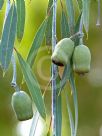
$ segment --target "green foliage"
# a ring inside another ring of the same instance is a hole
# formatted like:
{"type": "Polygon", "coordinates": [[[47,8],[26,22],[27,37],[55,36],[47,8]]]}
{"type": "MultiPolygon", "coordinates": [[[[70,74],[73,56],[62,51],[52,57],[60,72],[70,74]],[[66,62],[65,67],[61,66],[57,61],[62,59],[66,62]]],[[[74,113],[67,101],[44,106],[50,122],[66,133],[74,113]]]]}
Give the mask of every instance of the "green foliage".
{"type": "Polygon", "coordinates": [[[77,135],[78,121],[78,105],[77,94],[76,85],[75,84],[73,72],[72,71],[69,79],[72,91],[74,104],[75,114],[75,126],[74,135],[76,136],[77,135]]]}
{"type": "Polygon", "coordinates": [[[70,106],[68,95],[69,94],[65,93],[66,101],[68,114],[69,116],[70,125],[71,131],[71,136],[74,136],[74,132],[75,134],[74,129],[75,131],[74,126],[74,122],[72,112],[70,106]]]}
{"type": "Polygon", "coordinates": [[[64,69],[64,71],[62,75],[62,78],[60,82],[61,82],[60,85],[60,90],[61,92],[64,87],[67,81],[68,78],[69,80],[71,70],[70,72],[70,64],[68,65],[66,65],[64,69]]]}
{"type": "Polygon", "coordinates": [[[43,100],[41,92],[40,87],[36,78],[32,72],[30,67],[28,63],[24,61],[21,55],[17,52],[18,57],[20,65],[21,65],[22,70],[26,83],[31,94],[33,100],[41,116],[45,119],[46,117],[45,109],[44,100],[43,100]]]}
{"type": "Polygon", "coordinates": [[[19,41],[21,41],[24,33],[25,19],[25,4],[24,0],[16,0],[17,10],[17,37],[19,41]]]}
{"type": "Polygon", "coordinates": [[[90,0],[82,0],[82,4],[83,6],[82,11],[83,19],[83,23],[86,31],[88,34],[89,26],[89,20],[90,6],[90,0]]]}
{"type": "Polygon", "coordinates": [[[35,59],[38,52],[38,50],[40,47],[43,41],[45,32],[46,30],[47,22],[47,18],[46,18],[41,25],[38,30],[36,34],[31,47],[27,58],[27,61],[32,68],[32,64],[33,65],[35,59]]]}
{"type": "Polygon", "coordinates": [[[61,95],[62,94],[58,95],[60,90],[60,77],[58,76],[56,80],[57,90],[57,96],[56,100],[57,98],[56,107],[56,136],[61,136],[62,128],[62,104],[61,95]]]}
{"type": "Polygon", "coordinates": [[[52,10],[53,0],[49,0],[48,6],[47,10],[48,18],[47,26],[45,35],[46,37],[46,45],[51,45],[52,43],[52,19],[53,11],[52,10]]]}
{"type": "Polygon", "coordinates": [[[7,70],[9,65],[11,61],[12,54],[14,46],[15,39],[16,29],[17,16],[15,4],[14,2],[11,7],[7,17],[5,21],[3,30],[2,35],[1,43],[0,56],[2,68],[6,71],[7,70]]]}
{"type": "Polygon", "coordinates": [[[68,20],[66,16],[64,11],[63,10],[62,8],[61,20],[61,24],[60,22],[61,28],[61,38],[63,39],[64,38],[69,37],[69,29],[68,20]]]}
{"type": "MultiPolygon", "coordinates": [[[[35,114],[33,117],[33,119],[31,127],[29,136],[31,136],[35,135],[36,129],[40,116],[44,119],[46,119],[45,105],[44,100],[41,93],[41,88],[39,84],[37,79],[32,71],[32,67],[35,61],[38,51],[42,44],[44,40],[45,37],[46,41],[46,45],[51,45],[56,44],[56,23],[56,18],[54,18],[56,13],[53,13],[54,9],[55,11],[56,6],[54,7],[56,0],[49,0],[48,4],[47,13],[46,17],[36,33],[30,49],[29,53],[27,57],[27,61],[25,61],[17,50],[15,49],[17,53],[18,58],[22,71],[24,77],[33,101],[35,104],[37,109],[35,114]],[[55,19],[55,20],[53,20],[54,24],[53,22],[52,24],[52,19],[55,19]],[[52,43],[52,42],[54,38],[54,43],[52,43]],[[54,35],[53,34],[52,36],[53,32],[55,32],[54,35]]],[[[75,46],[79,45],[80,39],[81,38],[77,36],[72,43],[73,43],[73,49],[71,50],[67,48],[66,48],[68,43],[61,47],[61,52],[63,49],[63,54],[60,54],[60,52],[55,53],[59,56],[59,58],[65,53],[67,54],[64,59],[68,59],[68,53],[72,53],[71,54],[69,58],[69,61],[66,61],[61,80],[57,69],[55,71],[51,71],[52,76],[56,74],[54,73],[58,73],[58,76],[54,80],[56,83],[57,88],[54,88],[53,83],[52,86],[52,91],[55,90],[55,97],[52,101],[53,104],[55,99],[55,108],[54,106],[55,111],[55,115],[51,115],[54,116],[56,129],[55,132],[55,136],[61,136],[62,132],[62,96],[61,92],[68,80],[69,82],[72,90],[72,94],[73,98],[75,116],[73,117],[68,96],[67,93],[65,93],[67,108],[68,113],[69,117],[71,132],[71,136],[76,136],[77,134],[78,122],[78,107],[77,92],[75,83],[74,79],[74,75],[72,65],[73,65],[72,58],[74,50],[74,44],[75,46]]],[[[17,38],[20,43],[22,39],[24,34],[25,24],[25,19],[26,15],[25,10],[25,1],[23,0],[16,0],[16,8],[14,1],[13,3],[8,14],[4,24],[0,46],[0,59],[2,68],[5,72],[7,70],[11,61],[12,54],[14,47],[16,32],[16,27],[17,29],[17,38]]],[[[73,0],[65,0],[66,8],[67,10],[64,10],[64,7],[61,1],[61,18],[60,23],[61,35],[61,39],[65,39],[64,38],[68,39],[68,37],[74,35],[75,33],[80,31],[80,24],[81,24],[83,30],[83,25],[87,34],[89,30],[89,22],[90,0],[77,0],[78,5],[80,10],[79,11],[79,16],[77,21],[75,23],[75,11],[74,7],[73,0]],[[82,25],[81,23],[81,18],[82,20],[82,25]]],[[[0,0],[0,9],[1,9],[4,1],[0,0]]],[[[59,45],[54,48],[59,50],[60,46],[59,45]]],[[[56,68],[58,67],[54,65],[53,64],[56,68]]],[[[50,132],[47,134],[50,135],[50,132]]],[[[70,38],[69,39],[72,41],[70,38]]]]}
{"type": "Polygon", "coordinates": [[[4,0],[0,0],[0,10],[1,10],[4,3],[4,0]]]}
{"type": "Polygon", "coordinates": [[[74,32],[75,20],[74,10],[73,3],[73,1],[72,0],[66,0],[67,11],[69,20],[68,23],[69,21],[69,28],[70,34],[71,36],[74,32]]]}

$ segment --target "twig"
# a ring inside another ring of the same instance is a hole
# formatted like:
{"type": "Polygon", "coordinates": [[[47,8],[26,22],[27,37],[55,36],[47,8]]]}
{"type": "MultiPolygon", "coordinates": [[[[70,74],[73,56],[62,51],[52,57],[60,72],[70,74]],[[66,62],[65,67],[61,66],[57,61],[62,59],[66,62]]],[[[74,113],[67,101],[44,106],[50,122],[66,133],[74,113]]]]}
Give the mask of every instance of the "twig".
{"type": "MultiPolygon", "coordinates": [[[[57,97],[56,98],[57,94],[56,79],[56,77],[55,79],[57,71],[57,66],[56,65],[52,63],[52,136],[56,136],[56,101],[57,101],[56,99],[57,97]]],[[[53,53],[56,43],[56,18],[57,4],[57,0],[53,0],[53,12],[52,27],[52,51],[53,53]]]]}

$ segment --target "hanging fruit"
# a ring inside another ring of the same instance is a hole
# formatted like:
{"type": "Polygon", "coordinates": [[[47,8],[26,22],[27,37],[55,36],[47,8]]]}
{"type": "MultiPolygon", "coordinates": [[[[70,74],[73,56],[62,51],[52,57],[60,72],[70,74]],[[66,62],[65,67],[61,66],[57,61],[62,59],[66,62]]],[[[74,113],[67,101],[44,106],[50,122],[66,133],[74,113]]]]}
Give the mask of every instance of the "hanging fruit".
{"type": "Polygon", "coordinates": [[[15,92],[12,96],[12,103],[11,101],[12,105],[12,106],[14,110],[18,120],[21,121],[27,120],[32,118],[33,117],[32,102],[28,94],[23,91],[17,91],[19,92],[15,92]]]}
{"type": "Polygon", "coordinates": [[[91,55],[90,51],[88,47],[84,45],[78,45],[80,46],[76,46],[73,54],[73,69],[76,73],[80,74],[84,74],[89,72],[90,70],[91,56],[91,55]]]}
{"type": "Polygon", "coordinates": [[[63,66],[68,64],[70,61],[74,48],[74,42],[69,38],[65,38],[63,39],[57,43],[57,44],[53,53],[51,57],[53,63],[54,63],[59,66],[63,66]]]}

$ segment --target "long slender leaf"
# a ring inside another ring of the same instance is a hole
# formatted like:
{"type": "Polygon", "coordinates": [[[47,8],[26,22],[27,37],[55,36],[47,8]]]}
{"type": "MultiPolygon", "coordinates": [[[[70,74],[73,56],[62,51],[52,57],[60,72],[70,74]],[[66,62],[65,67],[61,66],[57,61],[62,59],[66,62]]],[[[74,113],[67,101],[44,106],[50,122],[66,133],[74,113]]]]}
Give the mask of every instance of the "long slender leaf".
{"type": "Polygon", "coordinates": [[[78,135],[77,134],[78,122],[78,106],[77,93],[76,86],[75,85],[73,72],[72,71],[69,79],[72,90],[73,98],[74,102],[75,114],[75,129],[74,136],[78,135]]]}
{"type": "Polygon", "coordinates": [[[20,54],[18,53],[17,53],[19,61],[19,62],[21,66],[22,71],[27,85],[32,97],[35,104],[37,108],[37,109],[42,117],[45,119],[46,118],[45,109],[44,100],[43,100],[41,92],[40,87],[36,78],[32,72],[30,67],[28,63],[24,61],[20,54]]]}
{"type": "Polygon", "coordinates": [[[27,59],[27,61],[32,68],[32,66],[33,64],[37,54],[38,50],[42,43],[44,38],[45,30],[46,32],[47,23],[47,19],[45,19],[39,28],[37,32],[33,41],[32,46],[29,52],[27,59]]]}
{"type": "Polygon", "coordinates": [[[68,19],[67,18],[64,11],[62,9],[61,22],[61,38],[64,38],[69,37],[70,33],[69,35],[69,32],[68,19]]]}
{"type": "Polygon", "coordinates": [[[80,23],[82,15],[82,14],[81,12],[76,22],[75,29],[75,33],[79,32],[80,23]]]}
{"type": "MultiPolygon", "coordinates": [[[[82,15],[82,14],[81,12],[76,23],[75,28],[75,33],[79,32],[80,24],[81,19],[82,15]]],[[[75,40],[75,46],[79,45],[79,38],[78,36],[75,40]]]]}
{"type": "Polygon", "coordinates": [[[80,9],[82,10],[82,0],[76,0],[78,3],[80,9]]]}
{"type": "Polygon", "coordinates": [[[69,26],[70,34],[71,36],[74,32],[75,20],[74,12],[73,3],[73,1],[72,0],[66,0],[67,11],[69,19],[69,26]]]}
{"type": "Polygon", "coordinates": [[[52,7],[53,1],[54,0],[49,0],[48,6],[47,10],[48,18],[47,26],[45,36],[46,34],[46,45],[51,45],[52,43],[52,19],[53,11],[51,7],[52,7]]]}
{"type": "Polygon", "coordinates": [[[89,21],[90,7],[90,0],[82,0],[83,7],[82,11],[83,19],[83,23],[86,31],[88,34],[89,26],[89,21]]]}
{"type": "Polygon", "coordinates": [[[68,95],[65,91],[65,93],[66,100],[68,115],[69,113],[69,118],[71,131],[71,136],[75,136],[74,133],[74,122],[71,109],[70,106],[68,95]]]}
{"type": "Polygon", "coordinates": [[[60,92],[61,92],[65,85],[68,79],[69,76],[70,78],[70,64],[68,65],[66,65],[63,73],[62,78],[60,82],[60,92]]]}
{"type": "Polygon", "coordinates": [[[23,0],[16,0],[17,8],[17,37],[19,41],[21,41],[24,33],[25,19],[25,1],[23,0]]]}
{"type": "Polygon", "coordinates": [[[39,119],[40,116],[38,111],[36,111],[33,117],[33,118],[30,130],[29,136],[34,136],[36,131],[37,126],[39,119]]]}
{"type": "Polygon", "coordinates": [[[0,10],[1,10],[4,3],[4,0],[0,0],[0,10]]]}
{"type": "MultiPolygon", "coordinates": [[[[64,11],[62,9],[61,21],[60,26],[61,24],[61,38],[64,38],[69,37],[70,33],[69,35],[69,27],[67,18],[64,11]]],[[[67,77],[68,73],[70,77],[70,69],[69,71],[70,65],[66,65],[64,69],[64,70],[61,81],[60,82],[60,89],[59,94],[61,92],[66,83],[67,79],[67,77]]]]}
{"type": "Polygon", "coordinates": [[[2,35],[1,44],[1,48],[0,52],[2,53],[0,53],[1,57],[0,58],[1,58],[1,62],[2,68],[6,71],[10,63],[12,55],[14,44],[15,39],[16,29],[17,16],[15,4],[13,3],[11,7],[7,17],[5,21],[4,27],[2,35]]]}
{"type": "MultiPolygon", "coordinates": [[[[56,96],[58,97],[55,99],[57,99],[56,104],[56,136],[61,136],[62,120],[62,112],[61,99],[61,94],[56,96]]],[[[57,94],[59,94],[60,86],[60,77],[58,76],[56,80],[57,88],[57,94]]]]}

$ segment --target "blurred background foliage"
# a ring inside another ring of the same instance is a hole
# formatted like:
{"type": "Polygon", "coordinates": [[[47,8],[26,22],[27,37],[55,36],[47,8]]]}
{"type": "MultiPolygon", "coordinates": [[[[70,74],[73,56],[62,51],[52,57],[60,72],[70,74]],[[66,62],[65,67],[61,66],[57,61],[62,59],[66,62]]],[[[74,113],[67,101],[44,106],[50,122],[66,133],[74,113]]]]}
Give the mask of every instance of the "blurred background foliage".
{"type": "MultiPolygon", "coordinates": [[[[90,73],[86,75],[81,77],[81,76],[76,75],[75,74],[78,97],[79,107],[79,119],[78,136],[102,136],[102,37],[101,39],[102,33],[102,25],[100,27],[96,27],[97,9],[97,2],[96,0],[92,0],[91,4],[90,23],[90,28],[88,38],[87,40],[85,35],[85,44],[90,48],[92,55],[92,60],[91,69],[90,73]]],[[[0,68],[0,135],[3,136],[20,136],[19,130],[17,128],[16,130],[17,121],[11,106],[11,97],[14,90],[10,87],[10,83],[12,79],[12,66],[10,66],[8,71],[4,77],[3,76],[2,70],[0,68]]],[[[35,34],[39,26],[44,19],[46,14],[47,4],[48,0],[30,0],[32,1],[28,0],[24,2],[26,2],[26,18],[25,31],[23,39],[21,43],[19,43],[16,39],[15,46],[17,48],[25,59],[28,53],[35,34]]],[[[51,62],[50,59],[51,51],[51,47],[49,47],[45,46],[45,41],[40,49],[33,67],[33,71],[36,75],[43,91],[44,91],[45,88],[50,78],[50,66],[51,62]]],[[[70,135],[70,131],[68,115],[64,96],[62,91],[62,99],[63,117],[62,136],[66,136],[70,135]]],[[[48,116],[48,124],[51,111],[51,88],[49,87],[47,92],[46,91],[45,100],[48,116]]],[[[58,3],[57,22],[57,33],[58,41],[60,38],[60,28],[61,8],[60,3],[58,3]]],[[[5,3],[3,7],[3,8],[0,12],[0,38],[2,33],[4,15],[5,11],[5,3]]],[[[22,76],[20,68],[18,62],[17,63],[17,80],[19,85],[20,85],[22,80],[22,76]]],[[[70,101],[73,108],[73,105],[71,101],[72,98],[70,89],[69,84],[67,84],[64,89],[66,89],[69,94],[70,101]]],[[[25,84],[21,84],[21,89],[27,91],[28,93],[28,90],[25,84]]],[[[74,4],[75,8],[76,16],[76,20],[78,16],[78,10],[77,12],[76,4],[74,4]]],[[[102,19],[101,22],[102,23],[102,19]]]]}

